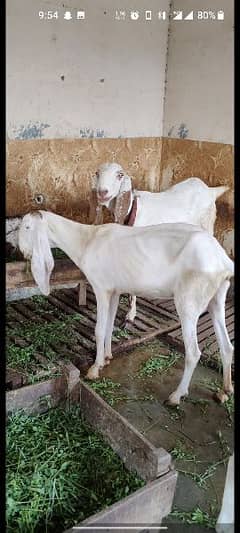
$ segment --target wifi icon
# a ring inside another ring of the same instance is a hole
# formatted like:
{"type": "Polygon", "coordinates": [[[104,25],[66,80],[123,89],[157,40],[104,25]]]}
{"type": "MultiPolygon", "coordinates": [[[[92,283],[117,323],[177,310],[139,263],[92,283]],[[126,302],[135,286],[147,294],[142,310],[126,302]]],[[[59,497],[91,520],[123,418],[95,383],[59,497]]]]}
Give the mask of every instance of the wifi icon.
{"type": "Polygon", "coordinates": [[[182,13],[183,15],[182,11],[174,11],[173,14],[173,20],[182,20],[182,13]]]}

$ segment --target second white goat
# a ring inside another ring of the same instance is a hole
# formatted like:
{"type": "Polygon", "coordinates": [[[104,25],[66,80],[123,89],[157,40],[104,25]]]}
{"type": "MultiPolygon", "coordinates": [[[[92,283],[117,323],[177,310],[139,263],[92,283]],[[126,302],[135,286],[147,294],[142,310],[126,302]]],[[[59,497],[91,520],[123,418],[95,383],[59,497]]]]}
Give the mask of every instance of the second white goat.
{"type": "MultiPolygon", "coordinates": [[[[146,226],[164,223],[184,222],[198,225],[213,235],[214,229],[214,225],[216,217],[216,199],[229,189],[227,186],[209,187],[200,179],[196,177],[192,177],[183,181],[160,193],[155,193],[144,191],[134,190],[132,184],[131,178],[125,174],[120,164],[115,163],[107,163],[100,166],[93,181],[92,188],[92,201],[91,205],[92,217],[94,217],[94,206],[95,208],[95,223],[101,223],[101,209],[104,205],[113,213],[115,222],[126,225],[137,226],[146,226]]],[[[136,296],[130,298],[130,309],[126,317],[126,321],[133,322],[136,315],[136,296]]]]}
{"type": "Polygon", "coordinates": [[[173,298],[180,319],[185,348],[185,366],[182,379],[175,392],[170,395],[169,400],[171,404],[179,404],[181,397],[187,395],[192,375],[200,357],[200,352],[197,340],[197,323],[200,316],[207,308],[211,316],[220,350],[223,366],[223,387],[227,394],[232,392],[231,367],[233,348],[228,335],[225,322],[225,298],[234,270],[233,263],[215,238],[199,227],[187,224],[164,224],[146,227],[127,227],[116,224],[109,224],[98,226],[80,224],[49,212],[40,211],[24,216],[19,231],[19,246],[25,257],[31,258],[31,268],[33,276],[41,291],[47,295],[50,291],[50,276],[54,266],[51,247],[57,247],[63,250],[83,272],[94,290],[97,303],[97,321],[95,330],[97,353],[95,362],[88,372],[88,378],[95,379],[99,377],[99,371],[112,359],[111,346],[111,338],[120,295],[126,293],[149,298],[173,298]]]}

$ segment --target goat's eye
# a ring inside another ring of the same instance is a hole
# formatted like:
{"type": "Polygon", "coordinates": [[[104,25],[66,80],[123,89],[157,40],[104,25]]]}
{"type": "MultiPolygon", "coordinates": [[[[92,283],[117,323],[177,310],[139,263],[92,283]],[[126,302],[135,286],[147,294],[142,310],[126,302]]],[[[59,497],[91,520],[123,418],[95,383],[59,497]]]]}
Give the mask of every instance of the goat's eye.
{"type": "Polygon", "coordinates": [[[95,174],[98,179],[99,177],[99,172],[96,172],[95,174]]]}
{"type": "Polygon", "coordinates": [[[117,176],[119,180],[123,178],[124,176],[125,175],[121,172],[120,171],[117,175],[117,176]]]}

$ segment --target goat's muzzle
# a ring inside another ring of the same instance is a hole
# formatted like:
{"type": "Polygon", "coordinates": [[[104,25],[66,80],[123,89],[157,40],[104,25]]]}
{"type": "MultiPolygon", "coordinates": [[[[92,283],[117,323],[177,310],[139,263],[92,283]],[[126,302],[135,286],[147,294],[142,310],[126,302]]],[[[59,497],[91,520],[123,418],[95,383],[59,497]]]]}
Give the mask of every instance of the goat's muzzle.
{"type": "Polygon", "coordinates": [[[111,195],[107,195],[109,194],[109,191],[107,190],[100,190],[97,192],[97,196],[99,203],[104,203],[111,200],[111,195]]]}

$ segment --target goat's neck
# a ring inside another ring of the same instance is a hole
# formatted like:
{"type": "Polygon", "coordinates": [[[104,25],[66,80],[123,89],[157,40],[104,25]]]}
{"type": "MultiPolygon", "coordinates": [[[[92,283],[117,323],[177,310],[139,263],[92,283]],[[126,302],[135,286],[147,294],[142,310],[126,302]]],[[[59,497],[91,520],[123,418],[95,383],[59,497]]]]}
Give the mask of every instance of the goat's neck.
{"type": "Polygon", "coordinates": [[[50,241],[63,251],[73,260],[76,265],[80,267],[85,250],[88,244],[95,233],[97,228],[95,226],[77,223],[66,218],[49,212],[45,212],[44,215],[46,219],[48,227],[48,234],[50,241]]]}

